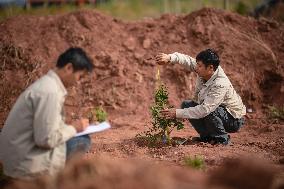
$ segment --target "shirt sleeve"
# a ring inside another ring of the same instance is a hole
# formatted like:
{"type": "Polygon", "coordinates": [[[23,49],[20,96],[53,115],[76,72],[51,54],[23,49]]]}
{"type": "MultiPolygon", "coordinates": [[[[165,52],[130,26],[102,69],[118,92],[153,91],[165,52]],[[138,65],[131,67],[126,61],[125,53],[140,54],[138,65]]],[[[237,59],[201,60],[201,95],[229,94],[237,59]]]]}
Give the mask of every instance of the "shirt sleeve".
{"type": "Polygon", "coordinates": [[[170,62],[174,64],[177,63],[183,65],[188,69],[191,71],[194,71],[197,63],[196,64],[196,59],[193,58],[187,55],[176,52],[168,55],[170,55],[170,62]]]}
{"type": "Polygon", "coordinates": [[[47,148],[53,148],[64,143],[76,134],[76,130],[73,126],[69,126],[65,124],[62,118],[61,112],[62,108],[58,94],[37,93],[32,95],[34,114],[33,124],[34,134],[35,143],[40,147],[47,148]]]}
{"type": "Polygon", "coordinates": [[[215,85],[210,90],[202,103],[203,104],[197,105],[197,106],[184,109],[176,109],[176,117],[179,118],[198,119],[202,118],[208,115],[212,112],[222,103],[226,93],[227,89],[225,86],[215,85]]]}

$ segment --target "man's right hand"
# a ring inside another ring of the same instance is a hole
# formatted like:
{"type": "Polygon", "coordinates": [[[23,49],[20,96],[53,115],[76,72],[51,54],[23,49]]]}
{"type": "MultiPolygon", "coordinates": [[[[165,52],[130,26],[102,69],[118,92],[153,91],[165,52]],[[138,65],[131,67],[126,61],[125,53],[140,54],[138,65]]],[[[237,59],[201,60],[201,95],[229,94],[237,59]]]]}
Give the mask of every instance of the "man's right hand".
{"type": "Polygon", "coordinates": [[[161,65],[165,65],[169,63],[170,61],[170,55],[162,53],[159,53],[155,58],[156,62],[161,65]]]}
{"type": "Polygon", "coordinates": [[[80,132],[84,131],[89,125],[89,120],[87,119],[81,119],[74,121],[73,124],[72,124],[75,129],[76,129],[77,133],[80,132]]]}

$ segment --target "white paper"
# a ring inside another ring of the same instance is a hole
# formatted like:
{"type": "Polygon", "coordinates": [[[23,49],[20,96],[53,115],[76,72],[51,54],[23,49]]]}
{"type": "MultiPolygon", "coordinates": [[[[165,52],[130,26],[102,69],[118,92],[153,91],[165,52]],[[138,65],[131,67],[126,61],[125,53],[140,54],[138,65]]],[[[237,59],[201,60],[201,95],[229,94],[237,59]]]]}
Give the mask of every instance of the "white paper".
{"type": "Polygon", "coordinates": [[[76,134],[75,136],[80,136],[88,134],[92,134],[93,133],[102,131],[110,128],[111,127],[109,123],[105,121],[106,122],[103,122],[97,125],[89,125],[86,129],[85,131],[81,132],[76,134]]]}

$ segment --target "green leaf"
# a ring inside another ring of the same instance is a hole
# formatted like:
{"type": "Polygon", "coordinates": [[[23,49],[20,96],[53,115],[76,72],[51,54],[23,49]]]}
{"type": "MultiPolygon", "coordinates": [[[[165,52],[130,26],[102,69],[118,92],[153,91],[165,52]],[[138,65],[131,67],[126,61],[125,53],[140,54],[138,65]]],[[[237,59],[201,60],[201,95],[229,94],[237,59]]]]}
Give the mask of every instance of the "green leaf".
{"type": "Polygon", "coordinates": [[[165,85],[161,84],[155,92],[155,102],[150,109],[150,110],[152,117],[152,127],[148,131],[144,132],[145,138],[149,142],[149,146],[153,147],[153,145],[163,141],[163,137],[161,136],[166,136],[167,139],[166,142],[169,146],[171,143],[170,133],[175,127],[178,131],[179,130],[183,129],[184,127],[183,123],[178,121],[175,119],[167,119],[163,118],[160,114],[160,111],[163,110],[168,107],[174,107],[168,104],[168,93],[167,89],[165,85]]]}

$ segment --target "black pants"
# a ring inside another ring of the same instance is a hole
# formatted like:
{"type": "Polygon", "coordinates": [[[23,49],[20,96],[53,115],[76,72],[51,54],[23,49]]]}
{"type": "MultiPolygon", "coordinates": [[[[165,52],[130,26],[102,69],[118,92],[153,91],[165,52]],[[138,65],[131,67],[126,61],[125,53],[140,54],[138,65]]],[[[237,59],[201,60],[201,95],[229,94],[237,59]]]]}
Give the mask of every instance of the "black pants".
{"type": "MultiPolygon", "coordinates": [[[[242,127],[244,123],[244,119],[242,118],[238,119],[233,117],[224,107],[220,106],[215,110],[205,117],[200,119],[189,119],[190,122],[194,128],[199,134],[201,139],[212,138],[216,139],[222,142],[224,142],[228,141],[228,134],[226,133],[232,133],[236,132],[242,127]]],[[[192,101],[187,100],[182,102],[181,107],[182,109],[192,107],[194,107],[199,104],[192,101]]]]}

